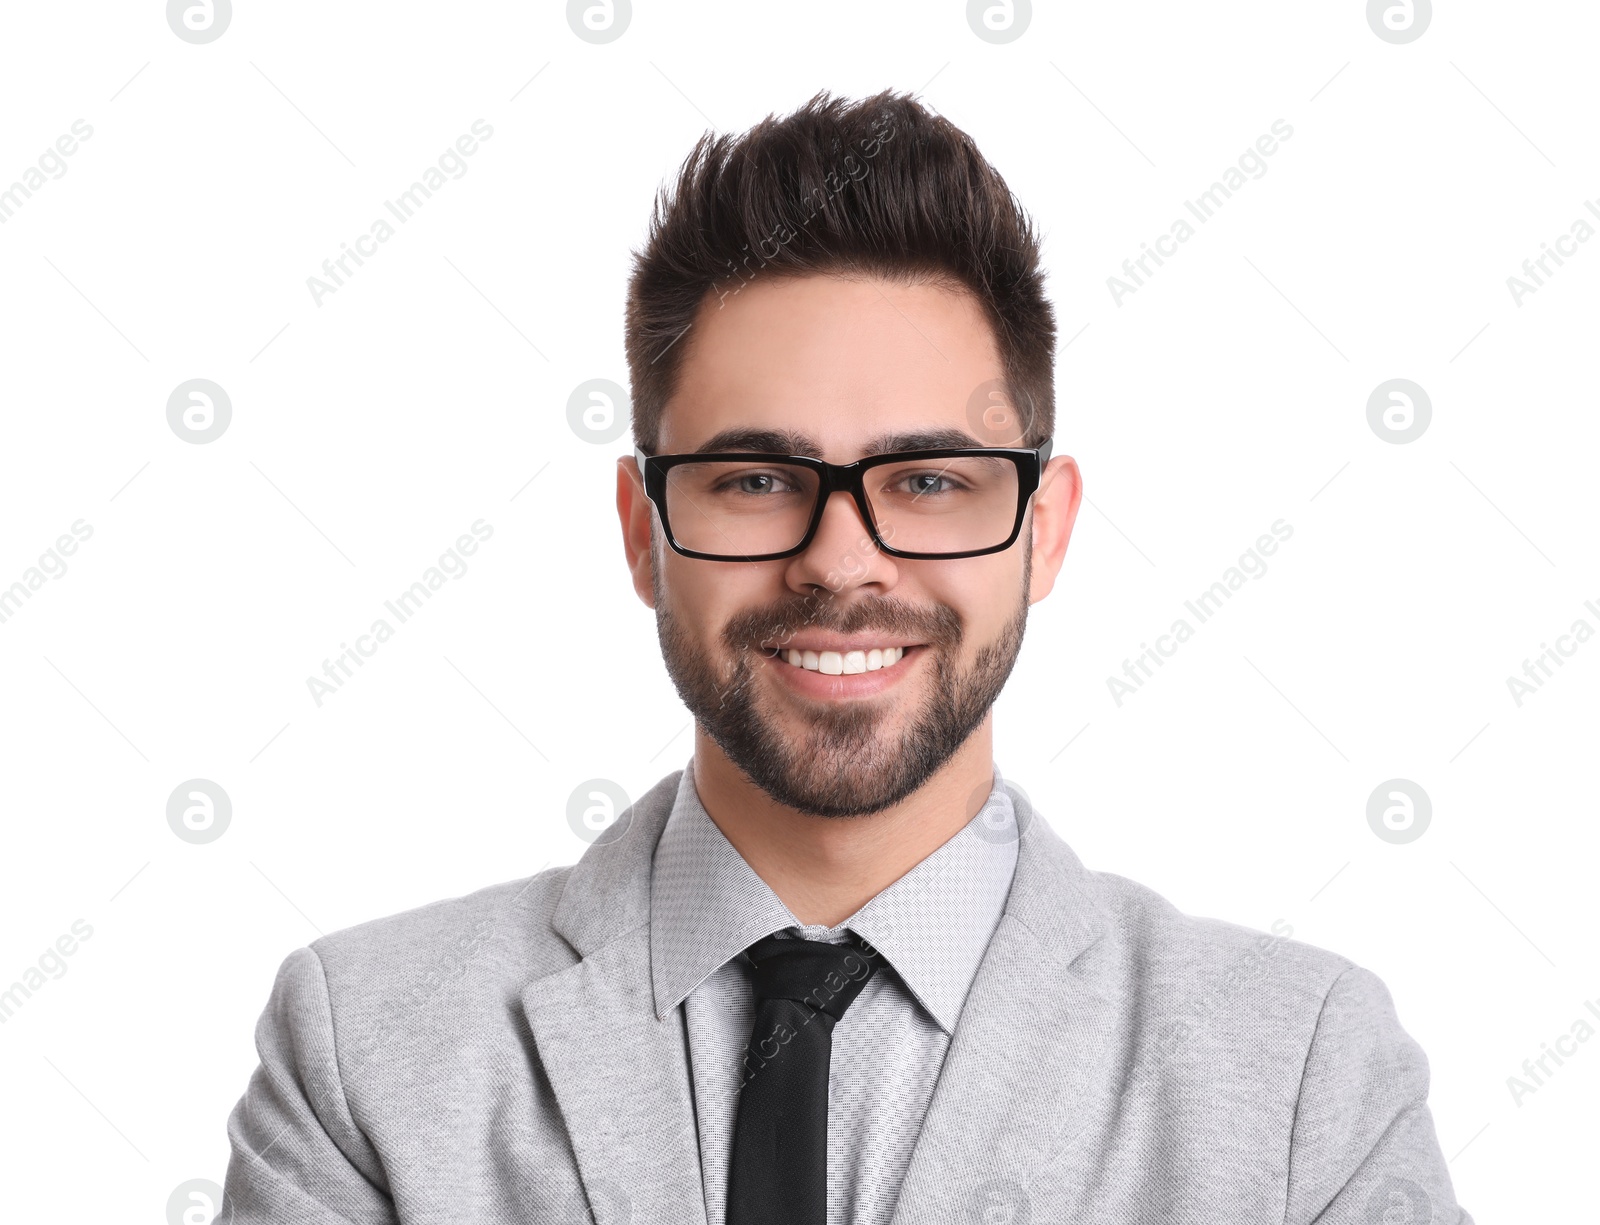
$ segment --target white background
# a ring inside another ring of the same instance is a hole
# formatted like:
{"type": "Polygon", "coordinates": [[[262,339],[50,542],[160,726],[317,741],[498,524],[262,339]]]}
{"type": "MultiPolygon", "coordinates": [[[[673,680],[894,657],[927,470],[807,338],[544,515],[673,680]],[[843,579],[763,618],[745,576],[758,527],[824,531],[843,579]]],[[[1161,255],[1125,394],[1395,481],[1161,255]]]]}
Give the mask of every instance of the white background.
{"type": "Polygon", "coordinates": [[[707,127],[736,132],[825,88],[850,96],[906,89],[971,134],[1042,228],[1059,325],[1057,451],[1078,457],[1087,497],[1057,591],[1033,610],[1019,667],[996,709],[996,760],[1091,866],[1142,880],[1188,911],[1266,928],[1275,921],[1378,972],[1432,1063],[1432,1109],[1460,1200],[1480,1221],[1574,1219],[1594,1142],[1600,1042],[1590,1042],[1519,1106],[1506,1083],[1600,998],[1594,948],[1596,641],[1517,706],[1505,681],[1581,617],[1598,629],[1593,341],[1600,242],[1589,242],[1518,305],[1506,282],[1600,198],[1593,120],[1594,5],[1450,3],[1406,46],[1377,38],[1359,1],[1051,5],[1005,46],[976,37],[960,4],[638,5],[622,38],[597,47],[575,37],[559,4],[239,4],[222,38],[191,46],[142,3],[7,6],[0,38],[0,185],[16,179],[81,118],[94,134],[0,226],[0,587],[11,585],[80,518],[94,533],[0,628],[4,838],[0,987],[20,976],[80,918],[94,933],[0,1028],[7,1214],[15,1219],[162,1221],[173,1188],[226,1170],[225,1120],[256,1062],[251,1033],[281,958],[321,933],[578,858],[566,799],[585,779],[611,778],[634,797],[689,760],[691,734],[623,565],[613,471],[630,438],[595,446],[567,426],[567,396],[590,378],[627,383],[620,324],[626,277],[656,190],[707,127]],[[495,532],[446,587],[320,708],[305,683],[479,518],[495,532]],[[480,118],[494,136],[343,288],[315,303],[307,280],[480,118]],[[1246,587],[1119,707],[1106,682],[1280,518],[1294,533],[1246,587]],[[1143,287],[1117,304],[1106,284],[1280,118],[1294,135],[1143,287]],[[232,824],[217,842],[191,846],[167,827],[167,796],[191,778],[214,779],[233,800],[232,824]],[[1367,796],[1393,777],[1424,787],[1434,816],[1420,840],[1391,846],[1367,826],[1367,796]],[[167,425],[167,396],[193,377],[225,387],[234,416],[216,442],[193,446],[167,425]],[[1368,393],[1392,377],[1425,387],[1434,416],[1416,442],[1388,443],[1367,424],[1368,393]]]}

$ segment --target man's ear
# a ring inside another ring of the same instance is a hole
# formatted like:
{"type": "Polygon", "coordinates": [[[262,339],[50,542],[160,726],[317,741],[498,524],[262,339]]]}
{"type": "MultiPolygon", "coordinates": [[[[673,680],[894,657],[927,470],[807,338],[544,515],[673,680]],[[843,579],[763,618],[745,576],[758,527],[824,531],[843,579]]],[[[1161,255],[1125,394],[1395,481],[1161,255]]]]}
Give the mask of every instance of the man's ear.
{"type": "Polygon", "coordinates": [[[1061,569],[1082,497],[1082,480],[1075,458],[1063,455],[1052,458],[1041,475],[1040,489],[1033,495],[1031,524],[1033,553],[1029,597],[1029,604],[1035,603],[1049,594],[1061,569]]]}
{"type": "Polygon", "coordinates": [[[622,530],[625,555],[636,593],[648,608],[655,608],[653,577],[653,529],[654,507],[645,492],[637,461],[630,455],[618,459],[616,503],[622,530]]]}

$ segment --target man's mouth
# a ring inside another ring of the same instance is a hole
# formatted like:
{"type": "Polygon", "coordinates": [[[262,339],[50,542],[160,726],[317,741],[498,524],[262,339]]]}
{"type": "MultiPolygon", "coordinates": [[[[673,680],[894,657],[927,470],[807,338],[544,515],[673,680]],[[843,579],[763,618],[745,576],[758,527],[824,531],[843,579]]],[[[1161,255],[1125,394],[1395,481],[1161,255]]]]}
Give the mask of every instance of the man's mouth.
{"type": "Polygon", "coordinates": [[[764,653],[770,658],[781,660],[794,667],[830,675],[849,675],[894,668],[906,658],[923,649],[922,645],[877,647],[844,651],[824,650],[820,651],[773,647],[763,648],[764,653]]]}

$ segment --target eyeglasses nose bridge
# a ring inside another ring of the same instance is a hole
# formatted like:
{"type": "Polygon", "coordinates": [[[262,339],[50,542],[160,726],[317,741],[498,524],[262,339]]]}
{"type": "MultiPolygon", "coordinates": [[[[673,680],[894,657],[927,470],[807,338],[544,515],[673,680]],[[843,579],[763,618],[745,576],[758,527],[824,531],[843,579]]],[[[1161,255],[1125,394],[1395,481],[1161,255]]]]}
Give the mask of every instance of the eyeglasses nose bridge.
{"type": "Polygon", "coordinates": [[[818,505],[814,510],[815,531],[812,535],[812,544],[821,531],[823,519],[833,496],[838,493],[848,494],[861,526],[863,544],[870,544],[876,552],[880,544],[865,494],[864,475],[870,468],[857,462],[846,464],[829,464],[824,467],[819,484],[818,505]]]}

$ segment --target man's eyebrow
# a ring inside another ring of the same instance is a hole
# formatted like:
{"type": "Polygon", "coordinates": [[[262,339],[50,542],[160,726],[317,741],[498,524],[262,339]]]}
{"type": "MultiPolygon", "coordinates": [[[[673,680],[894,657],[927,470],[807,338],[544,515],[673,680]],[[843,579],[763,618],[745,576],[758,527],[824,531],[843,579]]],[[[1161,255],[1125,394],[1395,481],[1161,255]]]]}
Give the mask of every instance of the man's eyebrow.
{"type": "MultiPolygon", "coordinates": [[[[714,434],[693,451],[697,454],[750,451],[823,458],[823,449],[816,440],[798,431],[741,427],[733,427],[714,434]]],[[[944,448],[982,447],[986,445],[965,431],[950,427],[897,432],[879,435],[870,440],[862,451],[862,457],[902,451],[944,448]]]]}
{"type": "Polygon", "coordinates": [[[743,427],[733,427],[719,431],[693,450],[695,454],[722,452],[758,452],[799,455],[822,459],[822,451],[819,445],[807,436],[796,431],[743,427]]]}
{"type": "Polygon", "coordinates": [[[876,455],[890,452],[942,448],[957,448],[982,447],[986,445],[966,431],[952,427],[943,427],[880,435],[868,442],[862,455],[876,455]]]}

